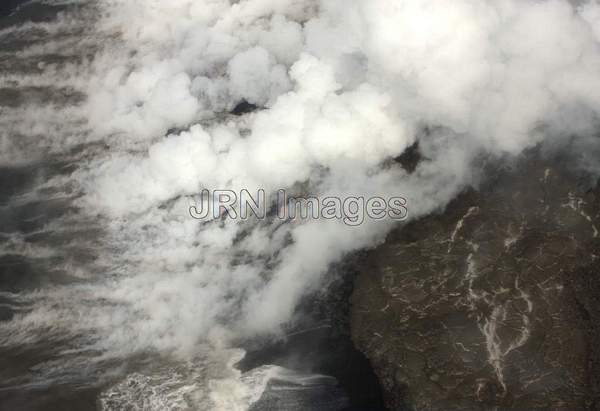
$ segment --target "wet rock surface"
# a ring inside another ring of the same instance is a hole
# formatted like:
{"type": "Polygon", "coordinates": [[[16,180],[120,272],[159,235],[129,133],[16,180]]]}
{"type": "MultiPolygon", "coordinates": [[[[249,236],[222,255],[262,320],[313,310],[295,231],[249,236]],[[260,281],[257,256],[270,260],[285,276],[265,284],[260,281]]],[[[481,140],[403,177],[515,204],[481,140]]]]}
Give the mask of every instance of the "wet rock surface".
{"type": "MultiPolygon", "coordinates": [[[[310,389],[304,395],[310,394],[314,397],[305,403],[311,411],[330,409],[349,411],[384,411],[381,387],[368,360],[353,344],[350,333],[350,297],[353,287],[353,280],[358,273],[356,269],[364,256],[364,252],[351,256],[330,271],[330,283],[324,285],[320,292],[312,293],[305,298],[297,309],[297,317],[294,328],[283,338],[276,341],[255,341],[246,345],[247,353],[244,359],[235,366],[243,373],[266,364],[278,365],[298,372],[332,377],[336,383],[310,389]]],[[[290,410],[305,409],[297,405],[293,406],[284,398],[271,398],[273,389],[268,391],[251,410],[290,410]]],[[[273,392],[282,391],[282,387],[277,387],[273,392]]]]}
{"type": "Polygon", "coordinates": [[[545,160],[532,153],[517,163],[489,169],[485,185],[461,194],[442,212],[410,223],[392,232],[385,243],[370,252],[362,262],[352,298],[351,324],[354,343],[370,360],[382,384],[387,407],[394,410],[599,410],[600,377],[600,187],[555,160],[545,160]]]}

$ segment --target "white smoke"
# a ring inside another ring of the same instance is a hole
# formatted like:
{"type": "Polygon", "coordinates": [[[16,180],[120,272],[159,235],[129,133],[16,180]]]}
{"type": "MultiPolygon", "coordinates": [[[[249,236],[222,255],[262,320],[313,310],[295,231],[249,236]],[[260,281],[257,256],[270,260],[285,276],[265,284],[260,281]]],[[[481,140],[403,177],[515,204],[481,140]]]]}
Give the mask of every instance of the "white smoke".
{"type": "Polygon", "coordinates": [[[377,245],[394,226],[390,221],[367,220],[356,228],[337,221],[315,220],[280,225],[276,222],[196,221],[187,214],[190,198],[205,188],[275,192],[305,182],[312,195],[406,196],[411,219],[442,209],[457,193],[478,179],[475,157],[517,155],[547,139],[562,141],[579,132],[583,148],[596,141],[592,136],[600,106],[600,3],[592,1],[576,5],[565,0],[456,0],[451,2],[431,0],[204,0],[102,0],[96,30],[101,38],[111,38],[86,69],[84,111],[92,139],[105,141],[111,149],[74,174],[86,193],[79,204],[102,219],[110,233],[112,276],[100,286],[64,291],[64,309],[24,316],[21,322],[34,328],[44,321],[70,328],[92,329],[102,336],[101,348],[121,352],[154,349],[191,354],[198,341],[276,333],[291,318],[301,297],[319,288],[330,265],[354,250],[377,245]],[[411,175],[398,166],[385,165],[417,140],[424,159],[411,175]],[[69,308],[69,302],[83,297],[110,302],[100,309],[69,308]],[[237,117],[226,114],[242,99],[259,106],[259,111],[237,117]]]}

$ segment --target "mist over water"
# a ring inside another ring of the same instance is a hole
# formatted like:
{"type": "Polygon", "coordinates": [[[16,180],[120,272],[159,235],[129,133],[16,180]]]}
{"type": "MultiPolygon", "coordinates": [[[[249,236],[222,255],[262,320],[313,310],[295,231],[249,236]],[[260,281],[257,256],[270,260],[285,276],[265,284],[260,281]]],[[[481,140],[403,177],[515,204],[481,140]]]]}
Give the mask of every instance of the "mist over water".
{"type": "Polygon", "coordinates": [[[338,220],[195,220],[188,215],[195,195],[206,189],[286,191],[319,196],[406,197],[410,219],[441,210],[461,189],[476,184],[485,161],[507,161],[537,144],[552,150],[569,146],[586,172],[598,172],[598,113],[600,109],[600,3],[592,2],[509,0],[482,1],[386,0],[239,0],[103,0],[99,1],[45,1],[8,18],[0,28],[0,223],[0,255],[10,269],[2,276],[0,338],[3,356],[31,358],[35,373],[16,367],[6,373],[3,384],[10,388],[88,380],[107,381],[125,374],[127,379],[101,392],[100,403],[108,410],[147,400],[143,409],[247,409],[259,398],[273,374],[294,382],[314,377],[290,376],[290,370],[266,368],[243,375],[232,369],[242,340],[283,336],[293,328],[299,301],[325,285],[329,268],[349,253],[379,244],[395,225],[389,220],[366,219],[360,226],[349,226],[338,220]],[[422,160],[411,174],[392,161],[417,141],[422,160]],[[230,114],[242,100],[258,108],[242,115],[230,114]],[[126,358],[146,371],[145,375],[120,362],[126,358]]]}

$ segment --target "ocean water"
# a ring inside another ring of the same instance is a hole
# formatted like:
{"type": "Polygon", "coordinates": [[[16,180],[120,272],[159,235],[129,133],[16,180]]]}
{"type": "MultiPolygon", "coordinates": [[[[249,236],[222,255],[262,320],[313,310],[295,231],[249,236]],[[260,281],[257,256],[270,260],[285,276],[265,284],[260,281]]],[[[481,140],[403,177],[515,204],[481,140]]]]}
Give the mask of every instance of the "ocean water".
{"type": "Polygon", "coordinates": [[[264,219],[192,218],[189,212],[203,189],[276,193],[283,188],[292,196],[406,199],[409,220],[443,209],[458,193],[480,181],[486,158],[513,160],[530,147],[574,148],[585,171],[597,173],[600,53],[599,2],[512,0],[495,1],[293,0],[45,0],[21,3],[2,1],[0,32],[0,408],[12,410],[93,409],[335,409],[382,404],[371,368],[353,348],[348,336],[348,274],[337,290],[335,268],[363,249],[379,245],[400,222],[392,215],[353,222],[342,218],[280,219],[270,212],[264,219]],[[408,147],[418,147],[421,160],[408,171],[397,160],[408,147]]]}
{"type": "MultiPolygon", "coordinates": [[[[139,253],[159,253],[164,245],[155,236],[143,234],[154,229],[143,221],[129,230],[122,229],[123,221],[115,222],[82,201],[86,188],[79,177],[94,167],[97,159],[111,156],[111,141],[94,135],[81,104],[86,98],[85,87],[94,69],[94,54],[103,41],[116,41],[109,35],[94,33],[100,11],[94,2],[76,1],[30,2],[15,10],[18,2],[2,2],[0,15],[0,410],[199,410],[341,410],[351,405],[347,393],[333,377],[263,363],[241,373],[233,366],[244,357],[244,350],[223,344],[218,334],[208,342],[198,342],[179,353],[173,353],[172,334],[187,332],[162,326],[177,320],[184,312],[157,322],[146,316],[143,307],[131,307],[130,301],[144,297],[137,294],[139,281],[151,283],[170,270],[168,262],[141,258],[139,253]],[[160,273],[150,268],[154,263],[166,265],[160,273]],[[155,335],[165,343],[143,341],[155,335]]],[[[172,298],[166,290],[164,304],[172,298]]],[[[174,282],[189,280],[183,275],[174,282]]],[[[179,245],[168,243],[170,250],[179,245]]],[[[168,220],[162,229],[170,229],[168,220]]]]}

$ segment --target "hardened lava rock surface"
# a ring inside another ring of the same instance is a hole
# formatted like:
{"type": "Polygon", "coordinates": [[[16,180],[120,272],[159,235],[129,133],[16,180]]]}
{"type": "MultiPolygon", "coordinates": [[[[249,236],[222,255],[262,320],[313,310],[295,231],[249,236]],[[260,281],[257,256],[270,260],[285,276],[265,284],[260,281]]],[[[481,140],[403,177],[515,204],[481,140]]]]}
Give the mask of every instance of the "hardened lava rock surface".
{"type": "Polygon", "coordinates": [[[583,178],[560,162],[532,155],[516,163],[489,171],[484,184],[459,196],[441,212],[404,225],[391,233],[384,244],[369,252],[361,265],[352,296],[351,324],[354,343],[370,360],[383,388],[387,407],[394,410],[598,410],[600,406],[600,189],[597,183],[583,178]]]}

